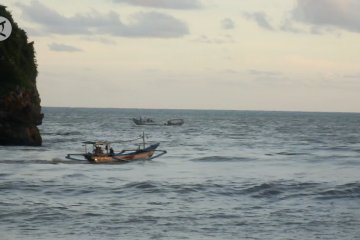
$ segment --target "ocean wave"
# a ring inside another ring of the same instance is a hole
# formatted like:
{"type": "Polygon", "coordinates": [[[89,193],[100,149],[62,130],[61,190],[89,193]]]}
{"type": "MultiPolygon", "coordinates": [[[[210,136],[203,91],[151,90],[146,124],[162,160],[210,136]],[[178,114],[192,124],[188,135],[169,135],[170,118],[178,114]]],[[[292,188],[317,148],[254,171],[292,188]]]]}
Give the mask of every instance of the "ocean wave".
{"type": "Polygon", "coordinates": [[[148,181],[142,181],[140,182],[135,182],[126,184],[122,189],[124,193],[124,191],[136,192],[149,193],[165,193],[163,194],[169,193],[186,194],[190,194],[196,192],[201,192],[201,191],[205,192],[211,189],[211,187],[206,184],[176,184],[164,182],[148,181]]]}
{"type": "Polygon", "coordinates": [[[83,134],[79,131],[65,131],[59,130],[61,131],[53,132],[42,132],[43,135],[48,135],[52,136],[50,135],[59,136],[70,136],[81,135],[83,134]]]}
{"type": "Polygon", "coordinates": [[[309,155],[309,153],[295,152],[279,152],[275,154],[280,155],[291,156],[300,155],[309,155]]]}
{"type": "Polygon", "coordinates": [[[129,183],[124,186],[124,188],[128,188],[145,189],[152,189],[156,188],[161,185],[159,184],[154,183],[156,182],[150,181],[145,181],[141,182],[135,182],[129,183]]]}
{"type": "Polygon", "coordinates": [[[257,185],[250,186],[238,192],[242,194],[247,194],[252,197],[257,198],[271,198],[275,197],[281,200],[292,198],[313,198],[325,200],[338,199],[340,198],[345,199],[360,199],[360,182],[349,183],[333,187],[328,183],[303,182],[283,181],[277,181],[273,182],[262,183],[257,185]]]}
{"type": "Polygon", "coordinates": [[[23,181],[2,181],[4,182],[0,183],[0,190],[4,192],[9,191],[13,191],[13,190],[26,192],[37,191],[38,191],[43,188],[42,187],[41,185],[29,182],[23,181]]]}
{"type": "Polygon", "coordinates": [[[0,160],[0,164],[61,164],[87,164],[88,162],[89,161],[81,160],[67,160],[58,158],[54,158],[51,160],[32,159],[22,160],[12,160],[10,159],[0,160]]]}
{"type": "Polygon", "coordinates": [[[172,184],[164,182],[146,181],[136,182],[127,184],[122,188],[123,192],[125,191],[147,193],[161,193],[165,194],[172,193],[183,195],[190,195],[207,198],[206,197],[219,195],[220,196],[226,197],[247,196],[253,198],[275,198],[282,199],[295,198],[309,196],[316,196],[317,194],[316,189],[321,189],[322,183],[304,182],[306,183],[289,181],[275,181],[256,184],[257,183],[249,183],[241,185],[235,182],[221,182],[209,181],[202,183],[194,183],[172,184]]]}
{"type": "Polygon", "coordinates": [[[152,181],[142,181],[140,182],[135,182],[129,183],[125,185],[119,189],[117,189],[117,191],[121,190],[122,193],[126,192],[133,193],[152,193],[156,194],[160,193],[164,193],[168,192],[170,188],[172,187],[165,183],[163,183],[152,181]]]}
{"type": "Polygon", "coordinates": [[[348,166],[346,165],[353,166],[359,166],[360,164],[360,160],[358,159],[352,159],[350,160],[344,160],[346,161],[342,160],[343,161],[339,162],[339,165],[343,165],[348,166]]]}
{"type": "Polygon", "coordinates": [[[88,164],[90,163],[86,160],[69,160],[57,158],[53,158],[52,160],[48,161],[50,164],[88,164]]]}
{"type": "Polygon", "coordinates": [[[0,173],[0,178],[5,178],[12,175],[11,173],[0,173]]]}
{"type": "Polygon", "coordinates": [[[334,186],[336,187],[329,188],[319,192],[317,198],[323,200],[342,199],[346,198],[351,199],[360,199],[360,182],[352,182],[354,183],[350,183],[334,186]]]}
{"type": "Polygon", "coordinates": [[[43,160],[34,159],[22,160],[8,160],[4,159],[6,160],[0,160],[0,163],[3,164],[47,164],[51,163],[51,161],[43,160]]]}
{"type": "Polygon", "coordinates": [[[63,176],[63,178],[68,178],[72,179],[74,178],[79,179],[90,178],[86,175],[81,173],[74,173],[72,174],[68,174],[63,176]]]}
{"type": "Polygon", "coordinates": [[[70,137],[66,138],[62,137],[50,138],[46,138],[46,135],[43,140],[48,144],[51,146],[53,146],[59,148],[59,146],[62,147],[64,146],[58,145],[62,143],[67,143],[71,142],[79,144],[79,142],[83,141],[83,139],[79,137],[70,137]]]}
{"type": "Polygon", "coordinates": [[[165,196],[167,200],[173,198],[193,199],[206,199],[215,197],[228,198],[235,198],[242,197],[273,201],[274,200],[279,201],[291,199],[317,199],[321,200],[344,199],[360,199],[360,182],[353,182],[335,186],[331,183],[321,182],[301,182],[285,180],[281,180],[264,182],[244,182],[242,185],[235,181],[220,181],[211,180],[198,183],[181,182],[151,181],[153,180],[131,182],[121,185],[121,181],[116,183],[112,182],[105,184],[100,183],[96,184],[88,184],[86,180],[91,177],[84,174],[75,173],[64,175],[62,185],[57,182],[49,182],[3,181],[0,185],[0,190],[4,192],[20,191],[23,192],[40,192],[47,195],[78,196],[90,196],[94,194],[104,196],[108,194],[114,194],[119,197],[122,196],[131,196],[135,197],[144,194],[152,194],[165,196]],[[80,183],[74,185],[72,181],[77,181],[80,183]]]}
{"type": "Polygon", "coordinates": [[[264,183],[249,187],[242,192],[248,194],[252,197],[257,198],[267,198],[278,197],[281,201],[281,199],[285,199],[299,197],[304,197],[310,195],[313,190],[317,188],[320,184],[319,183],[307,182],[280,181],[276,181],[272,182],[264,183]]]}
{"type": "Polygon", "coordinates": [[[199,158],[191,159],[191,161],[198,162],[239,162],[250,161],[254,160],[254,159],[243,157],[235,157],[217,156],[209,156],[207,157],[203,157],[199,158]]]}

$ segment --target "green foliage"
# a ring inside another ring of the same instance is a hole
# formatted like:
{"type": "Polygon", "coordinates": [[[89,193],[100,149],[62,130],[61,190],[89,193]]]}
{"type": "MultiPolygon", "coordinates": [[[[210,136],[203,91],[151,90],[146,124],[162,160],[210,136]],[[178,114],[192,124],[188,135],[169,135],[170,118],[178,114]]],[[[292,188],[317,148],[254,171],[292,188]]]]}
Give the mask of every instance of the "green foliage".
{"type": "Polygon", "coordinates": [[[37,67],[33,42],[29,42],[25,31],[19,28],[12,18],[11,14],[7,11],[5,6],[0,5],[0,15],[8,19],[12,25],[12,32],[9,38],[3,41],[0,41],[0,97],[18,86],[28,89],[35,89],[36,87],[37,67]]]}

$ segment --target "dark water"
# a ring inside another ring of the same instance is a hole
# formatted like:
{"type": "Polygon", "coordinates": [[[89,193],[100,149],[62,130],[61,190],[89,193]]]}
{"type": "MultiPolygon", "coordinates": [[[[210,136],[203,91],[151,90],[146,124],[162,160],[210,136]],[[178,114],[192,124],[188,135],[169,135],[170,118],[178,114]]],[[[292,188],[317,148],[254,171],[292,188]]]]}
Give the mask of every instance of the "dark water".
{"type": "Polygon", "coordinates": [[[44,108],[45,119],[41,129],[44,142],[43,147],[0,147],[0,240],[27,239],[230,239],[360,239],[360,114],[339,113],[254,112],[232,111],[198,111],[44,108]],[[64,156],[68,153],[83,151],[81,140],[116,140],[133,139],[144,131],[150,136],[149,140],[159,141],[168,154],[154,160],[117,165],[93,165],[86,162],[65,160],[64,156]],[[180,127],[156,126],[134,126],[129,119],[141,115],[164,121],[170,118],[185,118],[185,124],[180,127]]]}

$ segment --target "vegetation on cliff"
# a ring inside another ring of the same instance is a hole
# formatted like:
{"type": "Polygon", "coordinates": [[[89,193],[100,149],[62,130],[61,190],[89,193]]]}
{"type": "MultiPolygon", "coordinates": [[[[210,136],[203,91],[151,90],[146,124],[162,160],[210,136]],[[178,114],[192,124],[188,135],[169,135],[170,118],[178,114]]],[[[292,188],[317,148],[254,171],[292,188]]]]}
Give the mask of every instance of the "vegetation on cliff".
{"type": "Polygon", "coordinates": [[[36,90],[36,86],[37,68],[34,49],[33,42],[29,42],[26,34],[24,30],[20,29],[13,19],[10,13],[6,9],[5,7],[0,5],[0,16],[7,18],[11,22],[12,28],[12,32],[9,38],[0,42],[0,81],[1,85],[0,90],[0,96],[2,96],[16,87],[19,86],[32,91],[36,90]]]}
{"type": "Polygon", "coordinates": [[[7,11],[5,6],[0,5],[0,16],[4,17],[10,21],[12,26],[12,33],[8,38],[0,42],[0,145],[42,145],[42,140],[37,126],[42,123],[43,114],[41,113],[40,98],[36,87],[37,67],[33,42],[29,42],[25,31],[19,28],[12,18],[11,14],[7,11]]]}

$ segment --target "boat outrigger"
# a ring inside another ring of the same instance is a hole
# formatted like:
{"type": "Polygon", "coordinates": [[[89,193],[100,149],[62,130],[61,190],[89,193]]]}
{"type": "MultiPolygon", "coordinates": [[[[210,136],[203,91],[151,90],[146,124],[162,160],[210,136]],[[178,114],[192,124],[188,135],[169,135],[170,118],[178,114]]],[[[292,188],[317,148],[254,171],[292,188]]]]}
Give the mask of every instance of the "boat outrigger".
{"type": "Polygon", "coordinates": [[[123,150],[116,153],[110,145],[117,142],[99,141],[87,141],[83,143],[85,147],[85,153],[81,154],[82,153],[67,154],[66,158],[73,160],[84,160],[82,159],[76,158],[80,156],[87,160],[91,163],[123,163],[132,161],[137,160],[150,160],[162,156],[168,152],[164,150],[157,150],[159,143],[152,144],[148,146],[145,145],[145,136],[144,133],[141,137],[144,141],[135,149],[123,150]],[[90,144],[92,150],[90,153],[88,150],[90,144]]]}

